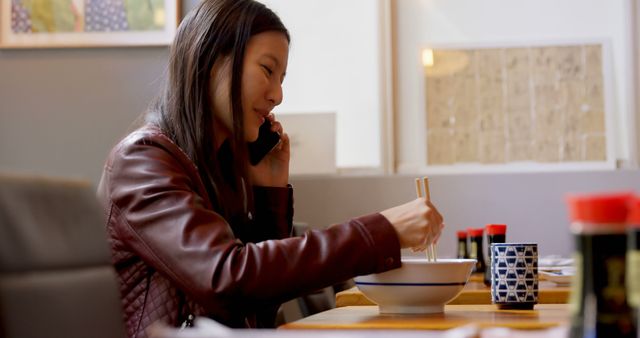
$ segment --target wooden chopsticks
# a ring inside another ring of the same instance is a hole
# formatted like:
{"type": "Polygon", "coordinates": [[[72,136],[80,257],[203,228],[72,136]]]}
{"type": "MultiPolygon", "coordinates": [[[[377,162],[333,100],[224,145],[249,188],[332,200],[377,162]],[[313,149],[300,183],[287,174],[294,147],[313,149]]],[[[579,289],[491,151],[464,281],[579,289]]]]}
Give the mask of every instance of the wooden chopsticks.
{"type": "MultiPolygon", "coordinates": [[[[429,180],[427,176],[422,177],[422,179],[418,178],[415,179],[416,191],[417,197],[420,198],[425,197],[427,201],[430,201],[430,197],[429,180]],[[424,188],[424,195],[423,192],[423,186],[424,188]]],[[[426,248],[426,255],[427,261],[437,261],[437,246],[433,243],[426,248]]],[[[431,236],[431,234],[428,235],[431,236]]]]}

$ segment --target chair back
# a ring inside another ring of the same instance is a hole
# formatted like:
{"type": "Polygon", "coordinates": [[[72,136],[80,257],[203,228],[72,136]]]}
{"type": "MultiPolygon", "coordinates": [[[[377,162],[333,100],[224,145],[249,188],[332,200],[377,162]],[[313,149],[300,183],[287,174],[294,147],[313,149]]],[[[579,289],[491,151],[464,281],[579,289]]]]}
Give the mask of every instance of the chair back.
{"type": "Polygon", "coordinates": [[[103,213],[98,205],[94,189],[89,182],[36,177],[20,177],[0,174],[0,337],[13,338],[50,337],[78,338],[82,337],[111,338],[125,337],[120,299],[106,239],[103,213]]]}

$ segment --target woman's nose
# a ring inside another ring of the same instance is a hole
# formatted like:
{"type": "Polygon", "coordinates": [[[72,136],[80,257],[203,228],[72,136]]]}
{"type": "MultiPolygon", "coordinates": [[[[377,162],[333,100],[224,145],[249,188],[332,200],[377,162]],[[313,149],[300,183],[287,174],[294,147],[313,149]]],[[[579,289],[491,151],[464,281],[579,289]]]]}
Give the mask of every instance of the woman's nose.
{"type": "Polygon", "coordinates": [[[267,94],[268,95],[267,99],[275,106],[277,106],[281,103],[283,99],[283,95],[282,86],[280,83],[275,83],[271,85],[269,90],[267,94]]]}

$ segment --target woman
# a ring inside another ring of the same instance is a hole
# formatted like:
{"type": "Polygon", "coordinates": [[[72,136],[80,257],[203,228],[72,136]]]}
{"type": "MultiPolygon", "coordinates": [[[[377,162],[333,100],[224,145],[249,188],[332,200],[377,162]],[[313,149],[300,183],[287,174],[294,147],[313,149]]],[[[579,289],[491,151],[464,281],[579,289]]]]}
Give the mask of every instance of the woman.
{"type": "Polygon", "coordinates": [[[252,0],[203,0],[181,23],[170,52],[169,77],[166,88],[147,116],[146,124],[122,140],[110,153],[99,188],[99,195],[108,218],[107,226],[115,267],[118,274],[129,337],[143,337],[147,326],[157,320],[180,326],[190,315],[210,317],[231,327],[272,327],[279,304],[303,294],[359,275],[386,271],[400,266],[400,248],[425,246],[440,234],[442,218],[433,205],[424,199],[417,199],[406,204],[298,237],[290,237],[293,213],[292,188],[288,184],[289,138],[270,111],[284,99],[281,86],[287,67],[289,34],[277,16],[263,5],[252,0]],[[272,130],[281,134],[280,144],[255,166],[248,165],[247,143],[257,139],[258,129],[265,119],[272,122],[272,130]]]}

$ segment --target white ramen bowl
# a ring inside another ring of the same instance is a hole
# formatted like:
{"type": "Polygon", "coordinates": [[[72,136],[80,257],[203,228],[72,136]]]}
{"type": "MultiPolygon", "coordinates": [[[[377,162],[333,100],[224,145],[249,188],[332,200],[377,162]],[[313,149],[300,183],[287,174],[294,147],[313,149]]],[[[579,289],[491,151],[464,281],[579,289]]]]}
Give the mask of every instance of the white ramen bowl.
{"type": "Polygon", "coordinates": [[[387,272],[355,277],[354,281],[361,292],[369,299],[378,304],[380,313],[397,313],[414,314],[439,313],[444,311],[444,305],[456,297],[466,285],[475,263],[475,259],[438,259],[437,262],[428,261],[424,258],[402,257],[402,267],[387,272]]]}

